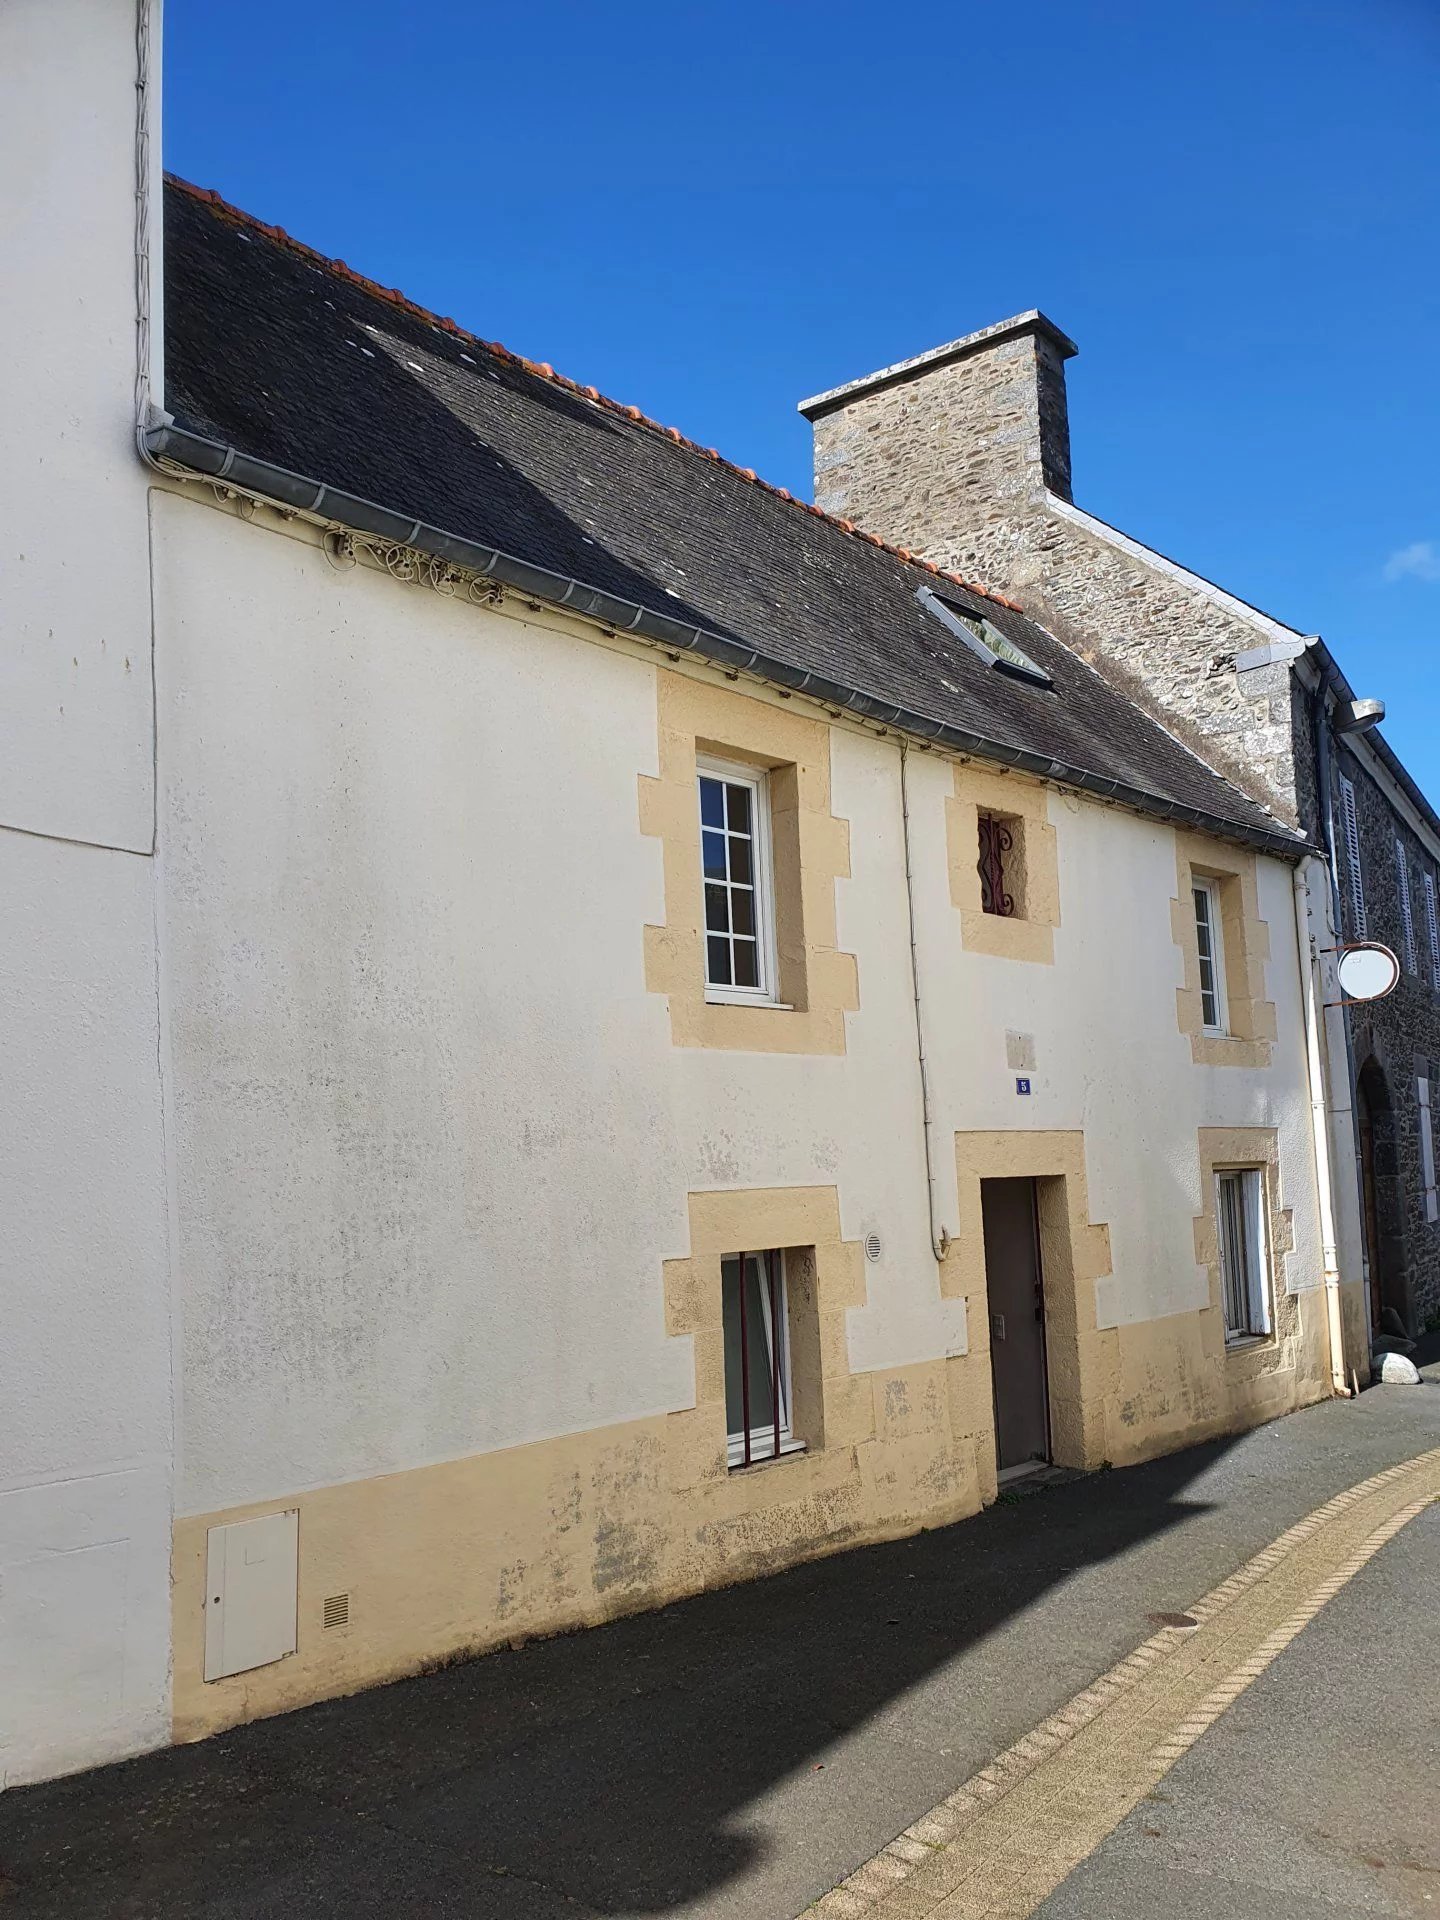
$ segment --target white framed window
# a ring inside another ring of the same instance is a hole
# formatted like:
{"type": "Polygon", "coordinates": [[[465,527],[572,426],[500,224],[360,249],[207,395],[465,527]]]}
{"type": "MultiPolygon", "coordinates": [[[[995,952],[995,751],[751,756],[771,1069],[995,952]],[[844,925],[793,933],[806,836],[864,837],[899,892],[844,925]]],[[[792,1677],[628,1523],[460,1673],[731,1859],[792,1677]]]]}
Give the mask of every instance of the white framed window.
{"type": "Polygon", "coordinates": [[[1422,1196],[1425,1222],[1434,1224],[1440,1216],[1440,1194],[1437,1190],[1436,1167],[1429,1077],[1417,1077],[1417,1090],[1422,1176],[1422,1196]]]}
{"type": "Polygon", "coordinates": [[[1220,890],[1219,883],[1211,879],[1196,877],[1192,881],[1199,965],[1202,1027],[1206,1033],[1220,1035],[1228,1033],[1228,1011],[1226,993],[1220,890]]]}
{"type": "Polygon", "coordinates": [[[1343,832],[1346,850],[1353,920],[1352,937],[1360,941],[1368,937],[1368,929],[1355,792],[1353,783],[1342,774],[1339,780],[1343,832]]]}
{"type": "Polygon", "coordinates": [[[731,1469],[802,1450],[804,1443],[794,1440],[791,1427],[791,1384],[785,1261],[783,1249],[728,1255],[722,1262],[723,1330],[728,1457],[731,1469]]]}
{"type": "Polygon", "coordinates": [[[1423,874],[1426,917],[1430,958],[1431,985],[1436,992],[1440,994],[1440,901],[1437,897],[1437,882],[1435,873],[1427,868],[1423,874]]]}
{"type": "Polygon", "coordinates": [[[1264,1168],[1238,1168],[1216,1172],[1216,1205],[1226,1342],[1234,1342],[1263,1337],[1271,1332],[1270,1295],[1267,1249],[1264,1168]]]}
{"type": "Polygon", "coordinates": [[[1397,837],[1395,845],[1397,888],[1401,916],[1404,962],[1406,970],[1412,974],[1418,972],[1417,947],[1412,906],[1408,857],[1403,841],[1397,837]]]}
{"type": "Polygon", "coordinates": [[[703,887],[706,999],[720,1002],[779,1004],[768,777],[755,769],[704,758],[696,763],[703,887]]]}

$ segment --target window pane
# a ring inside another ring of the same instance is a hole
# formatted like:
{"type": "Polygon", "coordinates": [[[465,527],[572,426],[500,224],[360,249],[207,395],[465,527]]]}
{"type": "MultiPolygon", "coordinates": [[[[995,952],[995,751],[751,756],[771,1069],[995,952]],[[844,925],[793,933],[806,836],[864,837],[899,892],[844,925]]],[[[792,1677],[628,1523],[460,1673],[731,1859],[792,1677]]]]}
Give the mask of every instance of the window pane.
{"type": "Polygon", "coordinates": [[[706,877],[717,877],[723,879],[726,874],[725,839],[723,834],[709,831],[702,833],[703,861],[706,877]]]}
{"type": "Polygon", "coordinates": [[[1216,1028],[1220,1025],[1219,1018],[1218,999],[1215,992],[1213,966],[1211,962],[1202,957],[1200,965],[1200,975],[1202,1010],[1202,1024],[1209,1028],[1216,1028]]]}
{"type": "Polygon", "coordinates": [[[701,776],[699,780],[701,817],[703,826],[719,828],[724,826],[724,790],[721,782],[713,778],[701,776]]]}
{"type": "Polygon", "coordinates": [[[1213,896],[1207,887],[1196,886],[1193,891],[1199,965],[1202,1023],[1207,1028],[1218,1029],[1221,1025],[1218,973],[1216,962],[1213,896]]]}
{"type": "Polygon", "coordinates": [[[737,882],[748,884],[753,883],[753,877],[750,840],[731,835],[728,842],[730,858],[730,877],[737,882]]]}
{"type": "Polygon", "coordinates": [[[1210,904],[1208,895],[1204,890],[1196,889],[1194,895],[1198,945],[1201,957],[1209,957],[1212,953],[1212,942],[1210,918],[1210,904]]]}
{"type": "Polygon", "coordinates": [[[751,816],[751,794],[748,788],[735,784],[726,786],[726,795],[729,827],[734,831],[749,833],[751,816]]]}
{"type": "Polygon", "coordinates": [[[1245,1174],[1228,1171],[1217,1176],[1218,1224],[1226,1333],[1230,1335],[1243,1335],[1256,1330],[1250,1306],[1256,1291],[1255,1265],[1257,1252],[1251,1242],[1250,1211],[1246,1206],[1245,1174]]]}
{"type": "Polygon", "coordinates": [[[706,927],[710,933],[728,933],[728,890],[724,885],[706,884],[705,891],[706,927]]]}
{"type": "Polygon", "coordinates": [[[754,892],[748,888],[734,887],[730,896],[734,930],[737,934],[752,936],[756,933],[754,915],[754,892]]]}
{"type": "Polygon", "coordinates": [[[707,939],[707,980],[709,984],[727,986],[732,985],[729,942],[724,936],[712,936],[707,939]]]}
{"type": "Polygon", "coordinates": [[[757,948],[754,940],[737,937],[734,942],[735,986],[758,987],[757,958],[757,948]]]}
{"type": "MultiPolygon", "coordinates": [[[[760,1256],[746,1258],[743,1312],[743,1348],[739,1259],[731,1257],[722,1263],[722,1282],[727,1428],[732,1435],[745,1432],[745,1386],[747,1382],[750,1432],[774,1426],[772,1351],[769,1338],[768,1289],[760,1256]]],[[[783,1290],[777,1274],[777,1297],[783,1290]]],[[[776,1299],[783,1315],[783,1298],[776,1299]]]]}

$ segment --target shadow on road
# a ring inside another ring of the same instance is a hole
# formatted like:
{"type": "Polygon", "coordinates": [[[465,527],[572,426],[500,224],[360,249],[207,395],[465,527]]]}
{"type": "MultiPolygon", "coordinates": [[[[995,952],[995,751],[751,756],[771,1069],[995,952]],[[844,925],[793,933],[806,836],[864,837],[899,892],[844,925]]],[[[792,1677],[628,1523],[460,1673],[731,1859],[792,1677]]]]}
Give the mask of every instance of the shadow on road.
{"type": "MultiPolygon", "coordinates": [[[[754,1863],[765,1841],[745,1829],[751,1804],[788,1777],[813,1774],[816,1796],[826,1794],[825,1750],[1063,1582],[1206,1510],[1183,1491],[1225,1448],[1221,1442],[1122,1472],[1104,1473],[1005,1500],[977,1518],[893,1544],[867,1548],[601,1628],[499,1654],[84,1775],[0,1797],[1,1906],[15,1916],[245,1916],[380,1913],[499,1915],[521,1920],[600,1913],[658,1914],[718,1892],[754,1863]]],[[[946,1714],[965,1720],[964,1693],[945,1700],[946,1714]]]]}

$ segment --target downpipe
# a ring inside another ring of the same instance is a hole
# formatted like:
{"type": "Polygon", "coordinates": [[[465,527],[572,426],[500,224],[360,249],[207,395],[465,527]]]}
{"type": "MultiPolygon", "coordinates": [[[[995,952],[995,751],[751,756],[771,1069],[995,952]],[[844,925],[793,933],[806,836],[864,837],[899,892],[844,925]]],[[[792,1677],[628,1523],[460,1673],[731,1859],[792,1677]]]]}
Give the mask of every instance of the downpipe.
{"type": "Polygon", "coordinates": [[[929,1223],[932,1251],[937,1264],[943,1264],[950,1245],[949,1232],[938,1223],[932,1138],[934,1121],[926,1052],[919,965],[908,790],[908,742],[902,738],[899,749],[902,814],[902,831],[916,1043],[922,1108],[922,1123],[929,1223]]]}
{"type": "Polygon", "coordinates": [[[1320,1017],[1323,994],[1319,963],[1309,927],[1310,880],[1316,863],[1308,858],[1294,870],[1295,927],[1305,1029],[1307,1075],[1311,1102],[1311,1121],[1322,1244],[1323,1283],[1333,1395],[1350,1398],[1359,1390],[1347,1376],[1341,1306],[1333,1160],[1331,1148],[1331,1118],[1320,1017]]]}

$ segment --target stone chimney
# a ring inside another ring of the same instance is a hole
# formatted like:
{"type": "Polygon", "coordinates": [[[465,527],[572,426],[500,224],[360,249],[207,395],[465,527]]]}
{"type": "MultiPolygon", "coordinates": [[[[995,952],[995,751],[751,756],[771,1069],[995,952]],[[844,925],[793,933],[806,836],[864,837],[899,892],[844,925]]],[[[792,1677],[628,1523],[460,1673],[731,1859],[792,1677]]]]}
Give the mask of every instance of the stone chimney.
{"type": "Polygon", "coordinates": [[[815,500],[824,510],[960,572],[1001,568],[1007,578],[1027,571],[1016,529],[1042,505],[1045,490],[1070,501],[1070,452],[1064,364],[1078,349],[1054,324],[1034,309],[801,402],[799,409],[813,424],[815,500]]]}

